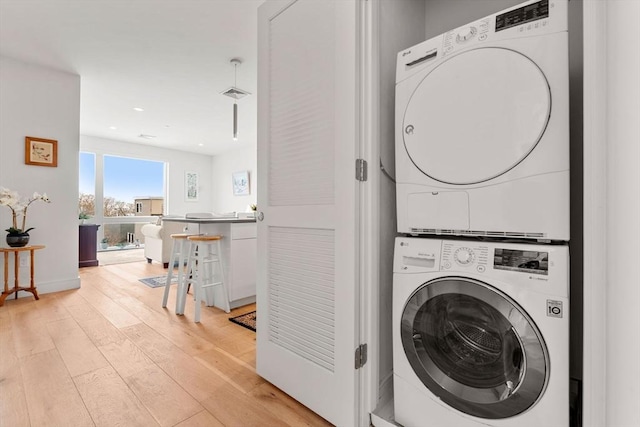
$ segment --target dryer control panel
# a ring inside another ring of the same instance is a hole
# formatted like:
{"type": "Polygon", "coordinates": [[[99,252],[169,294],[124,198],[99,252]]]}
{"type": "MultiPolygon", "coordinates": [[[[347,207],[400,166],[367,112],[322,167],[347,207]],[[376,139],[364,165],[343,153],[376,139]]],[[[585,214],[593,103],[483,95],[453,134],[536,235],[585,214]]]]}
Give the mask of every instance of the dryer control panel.
{"type": "Polygon", "coordinates": [[[536,0],[526,2],[511,8],[483,18],[430,39],[398,53],[396,76],[396,84],[426,67],[432,67],[456,53],[473,48],[481,48],[488,41],[497,42],[510,39],[550,34],[564,31],[568,31],[568,0],[536,0]]]}

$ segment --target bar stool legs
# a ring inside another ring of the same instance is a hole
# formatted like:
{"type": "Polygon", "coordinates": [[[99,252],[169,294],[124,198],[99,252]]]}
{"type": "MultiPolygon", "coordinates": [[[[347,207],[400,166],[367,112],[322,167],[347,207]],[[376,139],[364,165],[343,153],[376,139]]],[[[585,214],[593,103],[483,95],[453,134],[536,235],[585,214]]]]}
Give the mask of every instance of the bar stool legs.
{"type": "Polygon", "coordinates": [[[172,250],[170,258],[162,303],[162,307],[165,308],[167,304],[169,292],[174,273],[174,268],[177,261],[178,265],[177,282],[176,310],[176,314],[183,314],[183,310],[184,304],[180,302],[184,294],[183,289],[185,285],[186,272],[185,269],[185,263],[188,245],[188,234],[172,234],[172,250]]]}
{"type": "MultiPolygon", "coordinates": [[[[194,322],[200,322],[201,302],[203,297],[209,306],[213,304],[213,288],[220,286],[222,291],[224,312],[230,313],[230,308],[220,241],[223,236],[210,236],[200,235],[198,236],[189,236],[188,238],[190,245],[187,271],[192,271],[192,276],[191,280],[185,280],[185,284],[189,282],[194,285],[195,305],[194,322]],[[216,278],[216,270],[216,266],[219,273],[216,278]],[[206,298],[208,292],[211,298],[206,298]]],[[[181,300],[181,312],[184,312],[184,306],[186,298],[186,286],[182,289],[183,297],[181,300]]]]}

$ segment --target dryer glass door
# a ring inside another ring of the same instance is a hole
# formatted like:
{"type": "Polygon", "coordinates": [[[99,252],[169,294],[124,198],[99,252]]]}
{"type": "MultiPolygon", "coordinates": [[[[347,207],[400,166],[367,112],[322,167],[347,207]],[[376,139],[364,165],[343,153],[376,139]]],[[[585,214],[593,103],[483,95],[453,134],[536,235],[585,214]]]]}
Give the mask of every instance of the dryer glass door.
{"type": "Polygon", "coordinates": [[[487,284],[472,279],[455,277],[438,279],[421,286],[411,297],[404,308],[401,326],[401,337],[405,353],[414,371],[429,390],[450,406],[467,414],[488,419],[500,419],[514,416],[525,411],[537,402],[546,387],[549,371],[549,359],[547,349],[537,328],[530,317],[508,296],[487,284]]]}
{"type": "Polygon", "coordinates": [[[443,62],[426,75],[412,95],[404,113],[403,128],[404,145],[409,156],[418,169],[433,179],[450,184],[472,184],[488,181],[501,175],[514,168],[532,152],[545,131],[551,111],[551,95],[548,82],[540,68],[528,57],[510,49],[493,47],[473,49],[454,56],[443,62]]]}

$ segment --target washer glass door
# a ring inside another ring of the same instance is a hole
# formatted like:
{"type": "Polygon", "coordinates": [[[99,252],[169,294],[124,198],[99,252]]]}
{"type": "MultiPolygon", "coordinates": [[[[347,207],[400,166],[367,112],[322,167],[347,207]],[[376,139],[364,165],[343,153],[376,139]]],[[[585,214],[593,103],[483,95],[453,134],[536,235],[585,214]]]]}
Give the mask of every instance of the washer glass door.
{"type": "Polygon", "coordinates": [[[403,135],[406,151],[417,168],[433,179],[445,183],[462,185],[484,182],[502,175],[515,167],[530,154],[544,134],[551,113],[551,94],[548,82],[540,68],[528,57],[511,49],[491,47],[470,50],[451,57],[437,66],[427,74],[414,91],[404,112],[403,135]]]}
{"type": "Polygon", "coordinates": [[[535,404],[544,391],[548,380],[549,370],[548,352],[538,329],[529,316],[508,296],[487,284],[469,278],[452,277],[433,280],[423,285],[411,296],[403,312],[401,327],[401,338],[405,353],[414,371],[427,388],[449,406],[473,416],[490,419],[508,418],[523,412],[535,404]]]}

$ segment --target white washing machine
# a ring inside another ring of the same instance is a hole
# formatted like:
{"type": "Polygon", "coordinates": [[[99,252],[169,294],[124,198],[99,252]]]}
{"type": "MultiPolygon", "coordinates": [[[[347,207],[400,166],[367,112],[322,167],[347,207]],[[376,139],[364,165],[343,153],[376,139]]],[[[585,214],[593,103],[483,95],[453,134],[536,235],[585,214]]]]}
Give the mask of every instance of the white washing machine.
{"type": "Polygon", "coordinates": [[[399,53],[396,74],[396,163],[398,232],[414,234],[499,236],[569,241],[569,113],[567,0],[530,1],[448,32],[399,53]]]}
{"type": "Polygon", "coordinates": [[[496,426],[538,427],[542,426],[565,427],[569,426],[569,255],[567,246],[401,237],[396,239],[394,263],[393,307],[394,404],[396,421],[405,427],[461,427],[496,426]]]}

